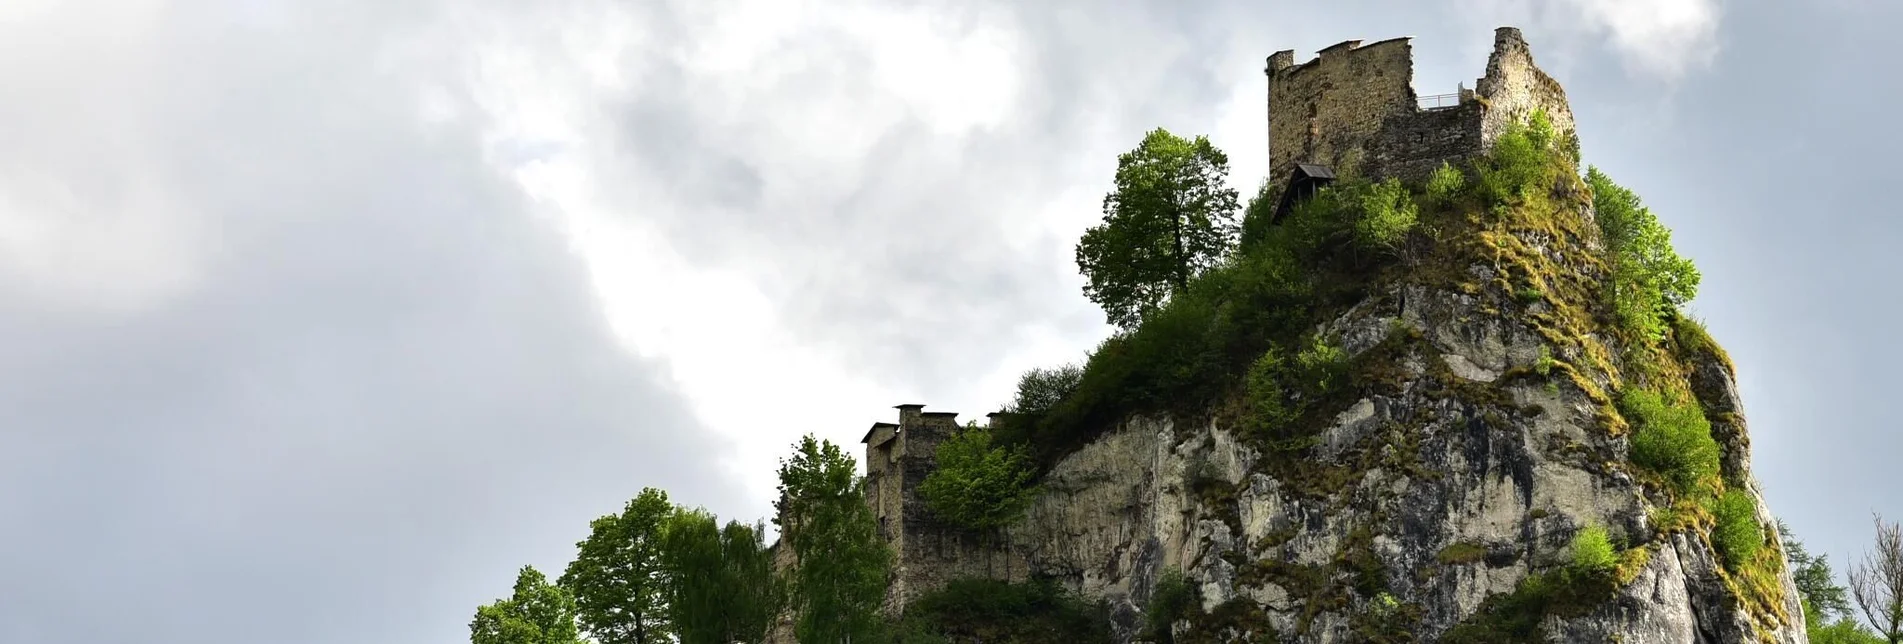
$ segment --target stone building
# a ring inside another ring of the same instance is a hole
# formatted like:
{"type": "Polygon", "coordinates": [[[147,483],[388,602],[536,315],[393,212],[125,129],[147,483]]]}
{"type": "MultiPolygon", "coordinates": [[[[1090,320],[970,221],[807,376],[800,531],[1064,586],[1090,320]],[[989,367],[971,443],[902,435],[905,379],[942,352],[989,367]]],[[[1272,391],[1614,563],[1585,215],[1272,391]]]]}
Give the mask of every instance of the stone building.
{"type": "Polygon", "coordinates": [[[952,528],[933,516],[919,497],[919,486],[935,467],[936,446],[960,429],[954,412],[924,412],[921,404],[898,405],[899,423],[874,423],[864,436],[867,502],[873,509],[881,533],[896,555],[893,579],[887,593],[886,610],[896,616],[911,599],[956,578],[969,577],[1021,580],[1028,572],[1023,562],[1003,548],[994,547],[1000,535],[975,534],[952,528]]]}
{"type": "Polygon", "coordinates": [[[1462,87],[1454,94],[1420,97],[1413,88],[1412,47],[1407,37],[1363,45],[1355,39],[1322,49],[1315,59],[1297,65],[1293,50],[1278,51],[1266,60],[1270,179],[1279,184],[1288,180],[1298,163],[1323,166],[1344,177],[1421,179],[1445,161],[1457,163],[1487,150],[1510,122],[1523,122],[1534,110],[1544,110],[1559,136],[1570,136],[1575,126],[1562,86],[1537,67],[1519,29],[1503,27],[1496,30],[1494,47],[1484,75],[1471,90],[1462,87]]]}

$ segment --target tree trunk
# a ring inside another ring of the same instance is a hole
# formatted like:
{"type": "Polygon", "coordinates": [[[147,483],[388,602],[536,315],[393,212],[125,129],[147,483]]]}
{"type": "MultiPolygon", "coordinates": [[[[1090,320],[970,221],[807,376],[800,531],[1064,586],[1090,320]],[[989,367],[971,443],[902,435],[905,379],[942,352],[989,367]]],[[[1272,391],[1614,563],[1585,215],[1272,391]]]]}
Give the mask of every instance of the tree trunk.
{"type": "Polygon", "coordinates": [[[1180,204],[1172,215],[1172,226],[1175,269],[1174,281],[1175,291],[1179,293],[1185,288],[1187,279],[1187,260],[1185,256],[1183,236],[1183,217],[1180,204]]]}

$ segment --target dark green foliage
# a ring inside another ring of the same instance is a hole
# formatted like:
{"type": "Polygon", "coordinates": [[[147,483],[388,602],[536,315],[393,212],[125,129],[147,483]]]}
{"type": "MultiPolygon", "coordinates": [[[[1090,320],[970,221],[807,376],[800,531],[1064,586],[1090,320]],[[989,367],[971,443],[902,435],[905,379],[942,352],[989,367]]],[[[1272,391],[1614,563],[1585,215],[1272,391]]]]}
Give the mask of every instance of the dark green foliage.
{"type": "Polygon", "coordinates": [[[1292,367],[1277,348],[1271,346],[1251,367],[1247,377],[1248,405],[1245,420],[1246,426],[1251,433],[1272,438],[1280,438],[1283,430],[1291,425],[1299,415],[1297,404],[1292,398],[1288,383],[1294,381],[1292,367]]]}
{"type": "Polygon", "coordinates": [[[1244,209],[1238,246],[1245,249],[1260,243],[1269,233],[1273,211],[1280,196],[1280,191],[1276,185],[1266,178],[1259,184],[1256,195],[1252,196],[1244,209]]]}
{"type": "Polygon", "coordinates": [[[1120,155],[1114,190],[1103,201],[1104,223],[1086,230],[1076,249],[1077,264],[1088,280],[1085,295],[1105,309],[1109,323],[1130,329],[1188,286],[1190,280],[1216,265],[1234,242],[1237,193],[1227,185],[1228,158],[1204,137],[1186,140],[1159,128],[1148,133],[1136,150],[1120,155]]]}
{"type": "Polygon", "coordinates": [[[1161,644],[1173,644],[1172,624],[1181,619],[1187,618],[1196,607],[1196,593],[1179,570],[1171,569],[1164,572],[1157,580],[1144,614],[1145,623],[1142,639],[1161,644]]]}
{"type": "MultiPolygon", "coordinates": [[[[1418,208],[1400,183],[1351,181],[1331,185],[1298,206],[1279,226],[1262,226],[1238,252],[1194,278],[1163,305],[1101,344],[1086,362],[1072,392],[1046,414],[1012,421],[997,438],[1004,443],[1029,443],[1035,460],[1043,467],[1134,414],[1201,414],[1240,393],[1251,368],[1274,346],[1287,361],[1291,402],[1303,387],[1327,388],[1342,381],[1342,363],[1327,344],[1304,336],[1305,331],[1366,295],[1362,290],[1376,273],[1391,265],[1392,250],[1408,242],[1418,208]]],[[[1266,195],[1258,195],[1255,208],[1264,208],[1266,195]]]]}
{"type": "Polygon", "coordinates": [[[1763,527],[1757,520],[1755,500],[1747,491],[1732,489],[1719,496],[1711,509],[1717,522],[1711,534],[1714,547],[1722,557],[1727,567],[1736,570],[1753,559],[1764,544],[1765,538],[1763,527]]]}
{"type": "Polygon", "coordinates": [[[1437,556],[1437,561],[1444,565],[1452,565],[1472,563],[1484,560],[1488,550],[1482,545],[1470,542],[1457,542],[1442,549],[1437,556]]]}
{"type": "Polygon", "coordinates": [[[1600,603],[1616,591],[1613,571],[1567,567],[1531,574],[1518,584],[1513,592],[1489,596],[1476,612],[1449,630],[1439,641],[1449,644],[1541,644],[1545,641],[1538,625],[1549,615],[1574,616],[1600,603]]]}
{"type": "Polygon", "coordinates": [[[662,542],[662,559],[667,578],[668,615],[681,644],[729,644],[736,641],[757,641],[763,637],[777,610],[779,586],[773,578],[770,556],[763,541],[763,527],[731,522],[722,530],[713,515],[701,510],[680,510],[666,521],[662,542]]]}
{"type": "Polygon", "coordinates": [[[1700,407],[1694,402],[1669,403],[1657,392],[1633,389],[1623,393],[1620,402],[1621,410],[1635,427],[1630,446],[1630,456],[1633,462],[1662,476],[1676,493],[1693,494],[1710,485],[1720,471],[1720,447],[1710,433],[1710,426],[1700,407]]]}
{"type": "Polygon", "coordinates": [[[998,644],[1041,644],[1052,642],[1079,644],[1107,644],[1112,641],[1108,611],[1104,605],[1087,602],[1049,579],[1036,579],[1022,583],[974,579],[952,580],[939,590],[923,595],[909,604],[892,640],[896,644],[916,644],[946,642],[998,644]]]}
{"type": "Polygon", "coordinates": [[[669,641],[665,586],[660,553],[663,524],[675,510],[664,491],[648,487],[627,503],[621,514],[603,516],[591,522],[589,538],[577,544],[578,557],[570,563],[558,583],[575,597],[580,624],[590,637],[600,644],[646,644],[669,641]]]}
{"type": "Polygon", "coordinates": [[[531,567],[524,567],[519,571],[512,596],[478,608],[470,626],[472,644],[581,644],[575,619],[576,605],[567,591],[547,581],[543,574],[531,567]]]}
{"type": "Polygon", "coordinates": [[[865,500],[863,479],[856,475],[856,462],[836,445],[807,435],[798,442],[794,456],[781,461],[779,514],[774,518],[781,528],[782,543],[792,549],[795,559],[788,586],[790,603],[796,615],[795,635],[802,642],[868,641],[879,633],[881,623],[876,612],[883,599],[893,556],[877,532],[876,522],[865,500]]]}
{"type": "Polygon", "coordinates": [[[990,430],[973,425],[955,434],[940,444],[936,452],[937,467],[922,482],[919,493],[930,509],[951,524],[972,529],[990,529],[1007,525],[1018,517],[1036,496],[1037,491],[1031,483],[1035,473],[1026,448],[1022,445],[994,445],[990,430]]]}
{"type": "Polygon", "coordinates": [[[1668,317],[1681,306],[1695,297],[1702,276],[1690,261],[1677,255],[1671,244],[1671,232],[1643,204],[1635,193],[1617,184],[1596,168],[1588,168],[1585,181],[1592,190],[1595,215],[1612,267],[1612,276],[1608,283],[1613,309],[1621,324],[1636,337],[1653,342],[1665,338],[1668,317]]]}
{"type": "Polygon", "coordinates": [[[1039,415],[1049,412],[1077,389],[1083,374],[1083,368],[1071,363],[1052,368],[1032,368],[1021,376],[1013,402],[1005,409],[1012,414],[1039,415]]]}

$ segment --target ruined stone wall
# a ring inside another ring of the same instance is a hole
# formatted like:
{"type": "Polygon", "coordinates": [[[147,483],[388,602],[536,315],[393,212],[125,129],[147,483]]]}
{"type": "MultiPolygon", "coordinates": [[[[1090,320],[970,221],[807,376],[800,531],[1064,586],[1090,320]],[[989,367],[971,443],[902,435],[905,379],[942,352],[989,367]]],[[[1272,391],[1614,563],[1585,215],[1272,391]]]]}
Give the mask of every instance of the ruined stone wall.
{"type": "Polygon", "coordinates": [[[1407,39],[1393,39],[1360,47],[1359,41],[1346,41],[1322,50],[1315,60],[1295,66],[1292,51],[1278,52],[1269,62],[1270,177],[1282,181],[1297,161],[1327,165],[1340,173],[1355,174],[1370,144],[1391,118],[1414,112],[1418,101],[1412,86],[1411,46],[1407,39]]]}
{"type": "Polygon", "coordinates": [[[1503,27],[1496,30],[1494,51],[1489,58],[1486,75],[1477,82],[1475,90],[1486,106],[1481,127],[1484,144],[1490,145],[1510,123],[1523,122],[1536,110],[1544,110],[1557,133],[1563,137],[1575,132],[1575,124],[1564,90],[1560,84],[1535,65],[1529,46],[1518,28],[1503,27]]]}
{"type": "Polygon", "coordinates": [[[1556,131],[1564,136],[1574,131],[1574,121],[1562,87],[1534,64],[1531,53],[1518,28],[1499,28],[1485,74],[1471,91],[1463,91],[1456,106],[1422,110],[1412,86],[1412,53],[1408,39],[1394,39],[1363,46],[1352,40],[1322,50],[1316,59],[1297,66],[1292,50],[1270,56],[1268,102],[1271,181],[1284,181],[1297,162],[1330,166],[1340,177],[1422,179],[1444,162],[1457,164],[1485,152],[1510,123],[1524,122],[1534,110],[1545,110],[1556,131]]]}

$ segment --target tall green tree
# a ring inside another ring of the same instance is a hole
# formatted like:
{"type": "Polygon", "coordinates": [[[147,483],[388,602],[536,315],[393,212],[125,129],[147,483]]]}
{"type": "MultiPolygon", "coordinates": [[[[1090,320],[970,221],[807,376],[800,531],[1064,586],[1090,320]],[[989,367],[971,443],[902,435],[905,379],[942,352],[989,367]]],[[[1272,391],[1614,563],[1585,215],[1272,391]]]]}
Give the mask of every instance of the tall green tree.
{"type": "Polygon", "coordinates": [[[1113,189],[1103,201],[1104,222],[1087,230],[1076,248],[1077,264],[1088,280],[1084,289],[1087,296],[1105,309],[1109,323],[1132,329],[1145,315],[1161,306],[1171,294],[1181,291],[1195,275],[1215,265],[1235,241],[1238,194],[1227,182],[1228,157],[1202,136],[1187,140],[1159,128],[1148,133],[1137,148],[1120,156],[1113,189]]]}
{"type": "Polygon", "coordinates": [[[732,521],[723,531],[712,514],[698,509],[682,509],[667,519],[662,540],[662,559],[667,579],[668,616],[681,644],[729,644],[736,641],[753,642],[763,638],[777,610],[777,586],[772,576],[770,553],[766,550],[760,530],[732,521]]]}
{"type": "Polygon", "coordinates": [[[756,642],[762,640],[778,615],[784,600],[784,589],[774,574],[771,551],[765,541],[765,525],[757,522],[751,526],[730,520],[721,531],[722,554],[724,575],[733,590],[727,599],[725,632],[729,634],[728,641],[756,642]]]}
{"type": "Polygon", "coordinates": [[[470,627],[472,644],[580,644],[575,617],[576,607],[573,598],[563,589],[548,582],[543,574],[531,567],[526,566],[519,570],[512,596],[478,608],[470,627]]]}
{"type": "Polygon", "coordinates": [[[723,603],[726,580],[720,578],[723,568],[720,536],[716,518],[703,510],[683,508],[669,517],[662,532],[661,558],[668,582],[666,586],[667,613],[674,632],[682,644],[730,644],[731,639],[722,640],[723,603]]]}
{"type": "Polygon", "coordinates": [[[783,543],[791,546],[794,558],[790,580],[790,600],[796,614],[795,635],[799,641],[821,643],[868,641],[877,635],[880,624],[879,613],[892,563],[892,554],[877,531],[876,522],[864,498],[863,479],[857,475],[854,460],[830,441],[820,442],[809,434],[800,440],[792,457],[781,460],[779,515],[775,519],[781,530],[783,543]]]}
{"type": "Polygon", "coordinates": [[[1612,303],[1620,321],[1650,341],[1661,339],[1666,331],[1664,316],[1695,298],[1702,275],[1691,261],[1678,255],[1671,244],[1671,233],[1631,190],[1617,184],[1595,167],[1589,167],[1585,178],[1592,191],[1595,218],[1612,261],[1612,278],[1609,282],[1612,303]]]}
{"type": "Polygon", "coordinates": [[[591,533],[586,540],[578,543],[578,557],[570,563],[559,582],[574,595],[581,625],[598,644],[651,644],[670,641],[664,578],[659,555],[663,524],[675,510],[664,491],[648,487],[627,503],[620,515],[605,515],[591,522],[591,533]]]}

